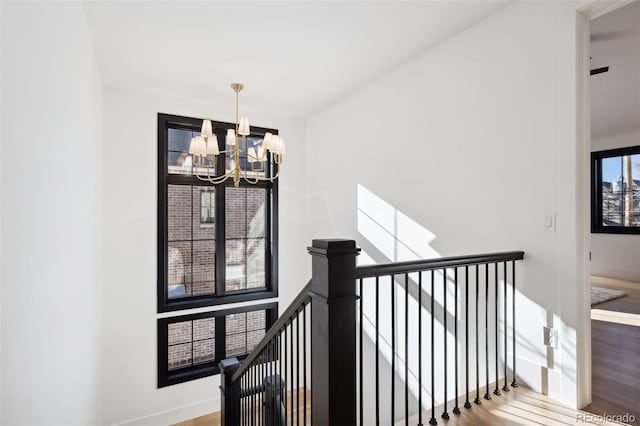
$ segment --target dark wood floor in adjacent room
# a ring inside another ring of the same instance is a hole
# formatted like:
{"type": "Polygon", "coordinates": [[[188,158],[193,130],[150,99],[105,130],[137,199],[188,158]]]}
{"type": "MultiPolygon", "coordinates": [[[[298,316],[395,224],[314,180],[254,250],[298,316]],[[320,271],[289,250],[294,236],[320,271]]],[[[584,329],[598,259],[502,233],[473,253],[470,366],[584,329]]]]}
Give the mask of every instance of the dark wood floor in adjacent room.
{"type": "Polygon", "coordinates": [[[625,291],[627,296],[592,306],[592,403],[583,410],[596,414],[633,414],[636,419],[635,424],[640,425],[640,283],[606,279],[594,277],[592,281],[595,286],[625,291]]]}

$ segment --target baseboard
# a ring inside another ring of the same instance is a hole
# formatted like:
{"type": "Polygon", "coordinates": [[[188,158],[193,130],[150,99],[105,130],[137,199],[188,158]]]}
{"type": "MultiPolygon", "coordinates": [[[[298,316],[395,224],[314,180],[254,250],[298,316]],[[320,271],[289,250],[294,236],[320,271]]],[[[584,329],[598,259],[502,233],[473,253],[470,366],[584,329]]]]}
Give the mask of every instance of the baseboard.
{"type": "Polygon", "coordinates": [[[622,279],[605,277],[599,276],[593,276],[592,274],[591,279],[592,284],[599,285],[614,285],[624,287],[637,289],[640,285],[640,283],[636,281],[622,279]]]}
{"type": "Polygon", "coordinates": [[[125,421],[114,425],[115,426],[148,426],[171,425],[176,423],[205,415],[219,410],[220,406],[220,398],[217,397],[165,411],[125,421]]]}

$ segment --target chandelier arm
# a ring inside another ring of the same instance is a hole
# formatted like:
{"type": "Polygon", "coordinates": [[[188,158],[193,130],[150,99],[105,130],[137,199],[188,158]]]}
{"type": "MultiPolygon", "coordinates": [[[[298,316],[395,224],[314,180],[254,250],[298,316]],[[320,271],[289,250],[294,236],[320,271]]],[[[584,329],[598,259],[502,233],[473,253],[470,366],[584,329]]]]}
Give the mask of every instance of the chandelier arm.
{"type": "Polygon", "coordinates": [[[221,176],[216,177],[212,177],[210,174],[210,168],[208,168],[206,177],[201,176],[198,172],[195,175],[197,179],[204,182],[208,182],[215,185],[215,184],[219,184],[227,180],[231,175],[227,173],[221,176]]]}
{"type": "Polygon", "coordinates": [[[253,180],[247,175],[246,171],[241,171],[242,175],[242,178],[246,181],[251,184],[255,184],[259,182],[261,180],[259,175],[253,180]]]}

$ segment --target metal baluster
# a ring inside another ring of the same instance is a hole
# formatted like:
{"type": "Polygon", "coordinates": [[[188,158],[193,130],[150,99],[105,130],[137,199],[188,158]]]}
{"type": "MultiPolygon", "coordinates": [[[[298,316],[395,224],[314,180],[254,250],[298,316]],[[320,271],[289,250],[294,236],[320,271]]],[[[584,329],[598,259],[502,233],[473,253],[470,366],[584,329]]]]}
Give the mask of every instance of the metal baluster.
{"type": "Polygon", "coordinates": [[[459,400],[459,379],[458,370],[459,366],[458,357],[458,293],[458,270],[457,266],[454,270],[454,282],[455,286],[454,291],[454,328],[455,356],[454,354],[455,362],[455,405],[453,409],[453,414],[460,414],[460,409],[458,404],[459,400]]]}
{"type": "Polygon", "coordinates": [[[246,419],[245,421],[246,411],[246,402],[244,398],[242,398],[242,393],[245,388],[246,390],[246,386],[245,375],[243,374],[240,379],[241,383],[241,423],[242,425],[246,425],[246,419]]]}
{"type": "Polygon", "coordinates": [[[258,383],[258,388],[260,391],[258,395],[259,403],[258,409],[259,421],[259,426],[263,426],[264,393],[262,390],[262,386],[264,378],[264,351],[261,351],[259,358],[258,372],[259,376],[258,383]]]}
{"type": "Polygon", "coordinates": [[[285,385],[283,398],[285,407],[285,424],[288,423],[287,414],[288,409],[290,408],[288,403],[287,392],[288,387],[289,389],[290,381],[288,376],[287,355],[287,344],[288,340],[287,337],[288,333],[287,332],[288,328],[285,323],[284,330],[284,345],[283,349],[284,359],[284,367],[285,385]]]}
{"type": "Polygon", "coordinates": [[[375,378],[376,384],[375,391],[376,405],[375,409],[376,413],[376,425],[379,426],[380,422],[379,403],[379,277],[376,276],[375,279],[376,290],[375,303],[375,328],[376,332],[375,345],[376,349],[375,354],[375,363],[376,367],[375,378]]]}
{"type": "Polygon", "coordinates": [[[294,392],[293,394],[294,388],[294,346],[293,323],[293,318],[290,318],[289,324],[290,330],[290,361],[291,383],[290,397],[291,415],[291,425],[294,426],[294,411],[298,409],[294,404],[294,392]]]}
{"type": "Polygon", "coordinates": [[[250,388],[251,398],[251,422],[252,426],[256,425],[256,414],[255,405],[256,407],[255,392],[253,391],[255,388],[256,377],[255,370],[255,365],[252,365],[250,369],[251,373],[251,384],[250,388]]]}
{"type": "Polygon", "coordinates": [[[296,325],[296,385],[297,389],[296,394],[296,424],[299,426],[300,424],[300,366],[299,351],[300,345],[299,336],[300,336],[299,329],[299,313],[300,312],[296,311],[296,317],[295,315],[296,325]]]}
{"type": "Polygon", "coordinates": [[[435,297],[434,292],[434,280],[435,282],[434,270],[431,270],[431,337],[431,402],[431,409],[432,413],[431,418],[429,422],[432,425],[436,425],[437,421],[435,417],[435,374],[434,361],[435,357],[434,346],[434,318],[435,314],[434,309],[434,301],[435,297]]]}
{"type": "Polygon", "coordinates": [[[274,403],[277,406],[274,413],[276,425],[281,426],[281,415],[283,403],[283,393],[286,388],[286,383],[282,377],[282,333],[281,330],[278,334],[276,350],[277,352],[278,362],[276,366],[278,381],[278,397],[274,403]]]}
{"type": "MultiPolygon", "coordinates": [[[[277,404],[276,411],[277,409],[277,414],[273,413],[276,417],[276,425],[281,426],[281,411],[283,400],[282,396],[283,388],[282,384],[283,380],[282,373],[282,362],[283,358],[282,353],[282,331],[280,330],[277,336],[277,343],[276,348],[277,354],[276,373],[279,381],[278,384],[279,384],[278,399],[276,400],[277,404]]],[[[286,387],[286,382],[284,382],[284,386],[286,387]]]]}
{"type": "Polygon", "coordinates": [[[479,382],[479,376],[480,372],[479,367],[479,307],[479,265],[475,265],[476,289],[476,299],[475,320],[476,328],[475,326],[476,336],[475,344],[476,348],[476,397],[474,401],[475,404],[481,404],[479,382]]]}
{"type": "Polygon", "coordinates": [[[507,278],[507,263],[505,260],[503,263],[504,289],[504,298],[503,302],[504,312],[504,375],[505,373],[504,381],[504,385],[502,390],[507,392],[511,390],[508,385],[507,372],[508,364],[507,360],[508,354],[507,355],[508,343],[508,324],[507,293],[507,285],[508,287],[507,278]]]}
{"type": "MultiPolygon", "coordinates": [[[[271,396],[268,401],[266,401],[269,405],[269,416],[266,420],[266,425],[273,426],[273,403],[275,386],[273,371],[273,362],[272,364],[273,356],[273,341],[272,339],[266,349],[267,353],[267,360],[268,362],[267,367],[267,371],[268,381],[271,388],[270,395],[271,396]]],[[[266,386],[265,388],[265,396],[266,394],[266,386]]]]}
{"type": "Polygon", "coordinates": [[[486,376],[485,393],[484,397],[486,400],[490,400],[491,396],[489,392],[489,336],[488,331],[489,319],[488,321],[489,313],[489,266],[488,262],[485,266],[485,363],[486,371],[485,369],[486,376]]]}
{"type": "Polygon", "coordinates": [[[418,293],[418,364],[418,384],[419,388],[418,405],[418,426],[423,426],[422,419],[422,414],[423,410],[422,403],[422,308],[422,291],[423,293],[422,284],[422,272],[419,272],[418,293]]]}
{"type": "Polygon", "coordinates": [[[444,410],[441,416],[443,419],[448,420],[449,416],[447,409],[448,386],[447,379],[447,364],[448,356],[447,351],[448,341],[447,318],[448,314],[447,307],[447,270],[445,267],[443,270],[443,326],[444,352],[444,410]]]}
{"type": "Polygon", "coordinates": [[[408,305],[409,283],[409,277],[407,272],[405,275],[405,426],[408,426],[409,422],[409,389],[408,385],[409,379],[408,357],[409,345],[408,340],[409,336],[408,329],[408,305]]]}
{"type": "Polygon", "coordinates": [[[306,377],[307,379],[306,366],[307,365],[306,358],[307,358],[306,353],[307,342],[306,335],[306,312],[307,308],[306,303],[303,309],[303,389],[304,393],[303,400],[304,407],[303,408],[303,424],[306,425],[307,423],[307,384],[306,377]]]}
{"type": "Polygon", "coordinates": [[[391,362],[392,360],[391,372],[391,422],[395,424],[395,363],[396,355],[395,346],[396,342],[395,333],[395,320],[396,316],[395,311],[395,283],[394,278],[396,278],[392,275],[390,276],[391,290],[391,333],[392,331],[391,340],[391,362]]]}
{"type": "Polygon", "coordinates": [[[499,280],[498,263],[494,263],[495,281],[495,379],[495,388],[493,392],[496,395],[501,395],[499,387],[499,350],[498,327],[498,305],[499,293],[498,288],[499,284],[499,280]]]}
{"type": "Polygon", "coordinates": [[[466,397],[464,407],[470,409],[472,406],[469,400],[469,270],[468,266],[465,266],[465,335],[466,341],[465,348],[466,382],[466,397]]]}
{"type": "Polygon", "coordinates": [[[359,280],[359,297],[360,295],[359,303],[360,307],[359,316],[359,422],[360,426],[364,426],[363,417],[363,311],[364,307],[363,300],[363,280],[361,277],[359,280]]]}
{"type": "Polygon", "coordinates": [[[516,267],[515,261],[512,261],[512,337],[513,362],[512,369],[513,377],[511,385],[513,387],[518,387],[519,385],[516,378],[516,267]]]}

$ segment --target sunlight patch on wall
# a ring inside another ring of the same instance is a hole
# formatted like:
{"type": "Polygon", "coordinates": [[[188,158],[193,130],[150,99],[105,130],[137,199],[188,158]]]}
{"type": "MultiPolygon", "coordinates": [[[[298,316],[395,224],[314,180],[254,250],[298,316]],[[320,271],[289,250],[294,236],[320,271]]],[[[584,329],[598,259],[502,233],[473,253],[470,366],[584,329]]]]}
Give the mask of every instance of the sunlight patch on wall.
{"type": "MultiPolygon", "coordinates": [[[[379,197],[359,183],[357,189],[357,216],[358,232],[364,237],[391,262],[437,258],[442,256],[429,244],[437,237],[433,233],[379,197]]],[[[364,259],[360,259],[360,264],[364,264],[364,259]]]]}

